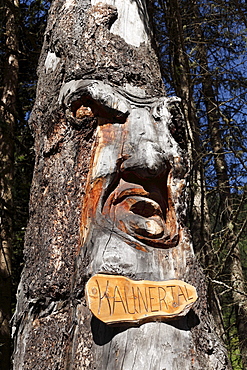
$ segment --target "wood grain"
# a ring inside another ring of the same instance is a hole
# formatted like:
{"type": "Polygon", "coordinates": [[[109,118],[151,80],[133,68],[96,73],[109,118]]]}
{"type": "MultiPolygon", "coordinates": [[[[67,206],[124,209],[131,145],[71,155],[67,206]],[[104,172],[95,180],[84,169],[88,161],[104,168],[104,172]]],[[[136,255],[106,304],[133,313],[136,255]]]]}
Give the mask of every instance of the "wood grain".
{"type": "Polygon", "coordinates": [[[158,320],[167,320],[185,315],[197,299],[196,289],[192,286],[180,280],[158,281],[146,281],[148,280],[135,281],[122,276],[99,274],[92,277],[88,282],[86,286],[87,301],[90,309],[97,318],[106,323],[118,323],[133,322],[137,323],[158,320]]]}

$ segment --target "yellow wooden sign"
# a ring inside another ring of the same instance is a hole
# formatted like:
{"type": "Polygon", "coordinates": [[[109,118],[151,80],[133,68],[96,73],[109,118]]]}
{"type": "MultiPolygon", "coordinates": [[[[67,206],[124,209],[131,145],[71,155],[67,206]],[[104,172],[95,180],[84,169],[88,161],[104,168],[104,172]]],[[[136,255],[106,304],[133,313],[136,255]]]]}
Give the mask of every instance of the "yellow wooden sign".
{"type": "Polygon", "coordinates": [[[115,323],[134,322],[139,323],[143,321],[150,321],[158,319],[165,320],[172,319],[176,317],[185,315],[197,299],[196,289],[191,285],[180,280],[158,281],[135,281],[122,276],[114,275],[96,274],[86,283],[86,292],[88,304],[91,311],[97,318],[106,323],[115,323]]]}

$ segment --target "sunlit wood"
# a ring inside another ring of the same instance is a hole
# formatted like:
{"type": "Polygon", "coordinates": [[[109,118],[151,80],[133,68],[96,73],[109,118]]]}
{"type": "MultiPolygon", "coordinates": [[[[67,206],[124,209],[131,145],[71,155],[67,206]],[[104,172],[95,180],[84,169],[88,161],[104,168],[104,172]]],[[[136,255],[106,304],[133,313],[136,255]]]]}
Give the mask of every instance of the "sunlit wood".
{"type": "Polygon", "coordinates": [[[197,299],[196,289],[191,285],[180,280],[158,281],[146,281],[148,280],[134,281],[122,276],[98,274],[90,279],[86,286],[87,300],[92,313],[99,319],[106,323],[136,322],[145,321],[151,321],[159,319],[164,320],[168,320],[176,317],[185,315],[193,304],[197,299]]]}

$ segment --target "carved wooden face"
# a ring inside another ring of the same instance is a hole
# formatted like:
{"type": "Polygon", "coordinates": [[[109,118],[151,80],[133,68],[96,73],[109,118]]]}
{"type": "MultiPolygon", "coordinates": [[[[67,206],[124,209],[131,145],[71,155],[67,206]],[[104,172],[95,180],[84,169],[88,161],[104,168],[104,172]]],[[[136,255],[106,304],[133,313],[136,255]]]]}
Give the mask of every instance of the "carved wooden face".
{"type": "Polygon", "coordinates": [[[140,250],[148,250],[148,248],[168,248],[176,246],[181,238],[182,232],[177,213],[177,208],[181,206],[179,199],[184,187],[184,169],[181,149],[171,133],[172,117],[169,111],[169,107],[176,98],[149,98],[131,95],[123,90],[117,89],[98,81],[70,81],[61,91],[60,98],[66,105],[68,118],[78,126],[84,126],[94,123],[96,127],[94,147],[92,149],[91,166],[87,182],[86,194],[83,205],[82,226],[82,235],[85,244],[87,237],[92,241],[96,229],[98,234],[107,234],[106,229],[110,232],[119,235],[124,242],[140,250]]]}

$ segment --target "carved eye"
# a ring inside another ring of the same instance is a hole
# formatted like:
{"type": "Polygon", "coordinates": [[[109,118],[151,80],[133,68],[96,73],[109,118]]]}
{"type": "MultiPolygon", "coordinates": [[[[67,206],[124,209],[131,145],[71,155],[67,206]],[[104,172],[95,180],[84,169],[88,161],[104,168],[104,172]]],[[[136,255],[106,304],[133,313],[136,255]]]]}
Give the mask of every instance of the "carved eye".
{"type": "Polygon", "coordinates": [[[80,99],[76,99],[78,100],[73,101],[70,106],[66,110],[66,117],[68,121],[74,129],[81,130],[88,132],[93,132],[97,125],[98,124],[97,119],[89,104],[87,104],[86,100],[85,102],[80,99]]]}
{"type": "Polygon", "coordinates": [[[83,119],[85,117],[94,117],[94,115],[91,108],[86,106],[81,105],[79,108],[74,111],[71,112],[73,112],[73,116],[78,119],[83,119]]]}
{"type": "Polygon", "coordinates": [[[96,116],[92,109],[92,104],[90,100],[86,97],[81,97],[83,98],[77,99],[71,102],[71,114],[73,117],[77,119],[92,118],[96,116]]]}
{"type": "Polygon", "coordinates": [[[86,95],[85,95],[76,100],[71,102],[71,115],[78,124],[80,119],[83,124],[83,122],[87,123],[88,121],[92,121],[92,119],[97,119],[97,124],[116,123],[125,123],[127,115],[115,109],[105,106],[91,97],[86,95]]]}
{"type": "Polygon", "coordinates": [[[126,96],[126,93],[119,92],[118,89],[106,84],[101,81],[91,80],[72,80],[62,86],[59,96],[59,103],[64,105],[66,108],[66,115],[68,120],[82,126],[90,120],[96,118],[98,124],[113,123],[123,123],[125,122],[130,110],[130,105],[126,96]]]}

